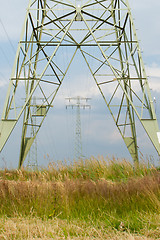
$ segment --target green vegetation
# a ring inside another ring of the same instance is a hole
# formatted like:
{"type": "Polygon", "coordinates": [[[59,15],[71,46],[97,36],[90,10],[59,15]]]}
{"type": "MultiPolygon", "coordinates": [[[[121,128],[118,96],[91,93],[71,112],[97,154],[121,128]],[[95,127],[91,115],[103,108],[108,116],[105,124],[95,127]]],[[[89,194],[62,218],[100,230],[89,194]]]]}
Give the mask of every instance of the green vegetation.
{"type": "MultiPolygon", "coordinates": [[[[147,237],[152,237],[152,239],[160,239],[160,174],[158,169],[151,165],[145,163],[141,163],[135,167],[130,163],[124,160],[120,161],[113,159],[112,160],[100,158],[99,159],[91,158],[92,159],[73,163],[74,164],[70,165],[60,163],[56,165],[50,164],[48,168],[32,172],[25,169],[14,171],[5,170],[0,172],[0,215],[4,222],[14,218],[21,219],[37,219],[45,224],[57,221],[61,221],[64,225],[60,227],[66,237],[73,235],[72,240],[79,236],[77,239],[86,239],[88,230],[87,229],[92,226],[95,230],[94,235],[97,230],[102,237],[100,238],[97,232],[96,234],[97,239],[107,239],[108,231],[121,232],[122,235],[127,234],[134,234],[143,235],[147,237]],[[79,226],[82,230],[77,236],[76,230],[79,226]],[[74,225],[78,227],[73,229],[68,227],[68,224],[74,225]]],[[[1,228],[4,232],[4,224],[1,223],[1,228]]],[[[94,239],[92,237],[87,239],[94,239]]]]}

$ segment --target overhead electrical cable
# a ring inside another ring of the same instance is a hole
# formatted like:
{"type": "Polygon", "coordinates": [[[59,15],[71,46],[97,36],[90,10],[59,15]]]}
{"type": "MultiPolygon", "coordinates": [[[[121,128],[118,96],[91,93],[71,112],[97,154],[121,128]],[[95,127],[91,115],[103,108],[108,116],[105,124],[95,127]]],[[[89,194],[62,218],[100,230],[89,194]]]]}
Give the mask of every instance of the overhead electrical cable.
{"type": "Polygon", "coordinates": [[[1,46],[0,45],[0,50],[1,52],[4,56],[7,63],[10,68],[12,67],[8,57],[7,55],[1,46]]]}
{"type": "Polygon", "coordinates": [[[0,17],[0,22],[6,35],[11,47],[14,54],[16,53],[16,51],[9,36],[5,27],[0,17]]]}

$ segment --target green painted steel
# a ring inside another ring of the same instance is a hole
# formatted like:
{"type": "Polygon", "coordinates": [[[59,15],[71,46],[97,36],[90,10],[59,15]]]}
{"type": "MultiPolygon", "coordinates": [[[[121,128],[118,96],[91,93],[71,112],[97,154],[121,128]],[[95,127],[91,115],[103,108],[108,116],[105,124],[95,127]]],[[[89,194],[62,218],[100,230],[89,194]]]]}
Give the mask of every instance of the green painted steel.
{"type": "Polygon", "coordinates": [[[0,149],[1,151],[16,124],[23,113],[23,122],[20,159],[19,162],[19,167],[21,167],[32,144],[50,108],[76,54],[79,50],[88,67],[92,77],[96,84],[130,153],[134,161],[138,161],[138,152],[137,143],[136,124],[139,119],[159,155],[160,153],[160,133],[148,82],[134,25],[128,0],[104,0],[100,1],[92,0],[75,1],[63,0],[30,0],[16,56],[9,87],[0,124],[0,149]],[[31,101],[35,95],[44,99],[43,103],[37,105],[37,110],[35,114],[31,101]],[[69,48],[69,57],[65,59],[65,63],[63,66],[57,58],[61,59],[62,53],[69,48]],[[34,125],[34,136],[31,137],[30,130],[34,125]],[[36,127],[33,123],[33,118],[36,114],[36,127]],[[20,102],[22,98],[26,100],[20,102]]]}

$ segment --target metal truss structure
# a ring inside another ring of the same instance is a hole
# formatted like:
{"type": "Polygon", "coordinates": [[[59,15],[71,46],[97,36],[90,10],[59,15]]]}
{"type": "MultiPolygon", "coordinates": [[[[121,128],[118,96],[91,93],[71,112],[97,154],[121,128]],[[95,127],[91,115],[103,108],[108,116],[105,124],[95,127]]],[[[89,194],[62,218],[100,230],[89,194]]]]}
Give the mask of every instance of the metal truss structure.
{"type": "MultiPolygon", "coordinates": [[[[37,138],[35,138],[33,143],[28,153],[27,159],[28,158],[27,168],[30,170],[37,170],[38,168],[37,152],[37,138]]],[[[34,137],[34,133],[36,132],[36,117],[34,117],[32,122],[33,126],[31,130],[31,134],[30,132],[31,137],[34,137]]],[[[33,104],[33,112],[36,112],[37,104],[37,98],[35,97],[32,98],[33,102],[30,104],[33,104]]]]}
{"type": "Polygon", "coordinates": [[[65,99],[69,100],[69,104],[65,106],[67,107],[66,108],[70,107],[73,108],[71,109],[76,108],[76,121],[75,138],[75,152],[74,157],[77,161],[83,158],[82,143],[81,125],[81,117],[80,110],[81,108],[85,109],[87,108],[91,108],[91,105],[83,103],[86,102],[91,99],[90,98],[86,98],[78,96],[77,97],[67,98],[65,99]]]}
{"type": "Polygon", "coordinates": [[[30,0],[17,52],[2,116],[0,124],[0,151],[2,149],[19,119],[24,113],[23,122],[19,167],[21,167],[34,140],[61,86],[71,64],[77,52],[81,53],[98,88],[124,141],[134,161],[138,161],[137,139],[136,132],[136,121],[139,119],[159,155],[160,151],[159,129],[151,95],[138,41],[129,5],[127,0],[61,0],[30,0]],[[31,101],[35,95],[44,99],[43,103],[32,106],[31,101]],[[62,61],[62,52],[64,53],[65,49],[69,49],[69,56],[62,61]],[[30,130],[34,126],[34,133],[31,137],[30,130]],[[36,127],[33,123],[36,116],[36,127]]]}

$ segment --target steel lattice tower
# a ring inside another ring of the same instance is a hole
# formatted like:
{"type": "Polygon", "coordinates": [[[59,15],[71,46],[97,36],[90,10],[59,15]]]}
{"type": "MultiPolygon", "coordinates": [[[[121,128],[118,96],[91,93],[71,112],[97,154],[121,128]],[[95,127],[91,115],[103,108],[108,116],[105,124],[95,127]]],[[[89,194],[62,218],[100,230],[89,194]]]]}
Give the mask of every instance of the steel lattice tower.
{"type": "Polygon", "coordinates": [[[81,1],[59,0],[30,0],[15,60],[1,120],[0,125],[0,151],[1,151],[15,126],[23,113],[23,123],[19,167],[21,167],[34,140],[50,108],[74,58],[77,52],[81,53],[97,86],[130,153],[134,161],[138,161],[136,125],[138,120],[140,121],[159,155],[160,153],[160,133],[148,82],[135,29],[128,0],[85,0],[81,1]],[[34,95],[45,99],[42,105],[37,106],[36,133],[31,137],[30,130],[33,126],[33,109],[31,102],[34,95]],[[69,50],[69,56],[65,60],[65,65],[62,64],[61,57],[67,47],[69,50]],[[26,98],[22,105],[18,98],[26,98]]]}
{"type": "MultiPolygon", "coordinates": [[[[28,155],[28,159],[27,168],[35,170],[39,169],[38,168],[37,153],[37,140],[36,137],[29,151],[28,155]]],[[[36,117],[37,116],[33,117],[33,126],[31,130],[31,137],[34,137],[36,129],[36,117]]],[[[37,100],[35,95],[33,98],[33,110],[35,113],[35,115],[37,110],[36,108],[37,104],[37,100]]]]}
{"type": "Polygon", "coordinates": [[[82,158],[83,158],[82,147],[82,143],[81,126],[81,118],[80,109],[83,108],[83,109],[87,108],[91,108],[91,106],[87,104],[82,103],[82,101],[86,101],[86,102],[91,98],[86,98],[78,96],[77,97],[69,98],[65,98],[69,100],[69,102],[72,101],[76,101],[76,103],[74,103],[66,105],[66,108],[70,107],[75,108],[76,108],[76,121],[75,138],[75,159],[78,160],[82,158]]]}

